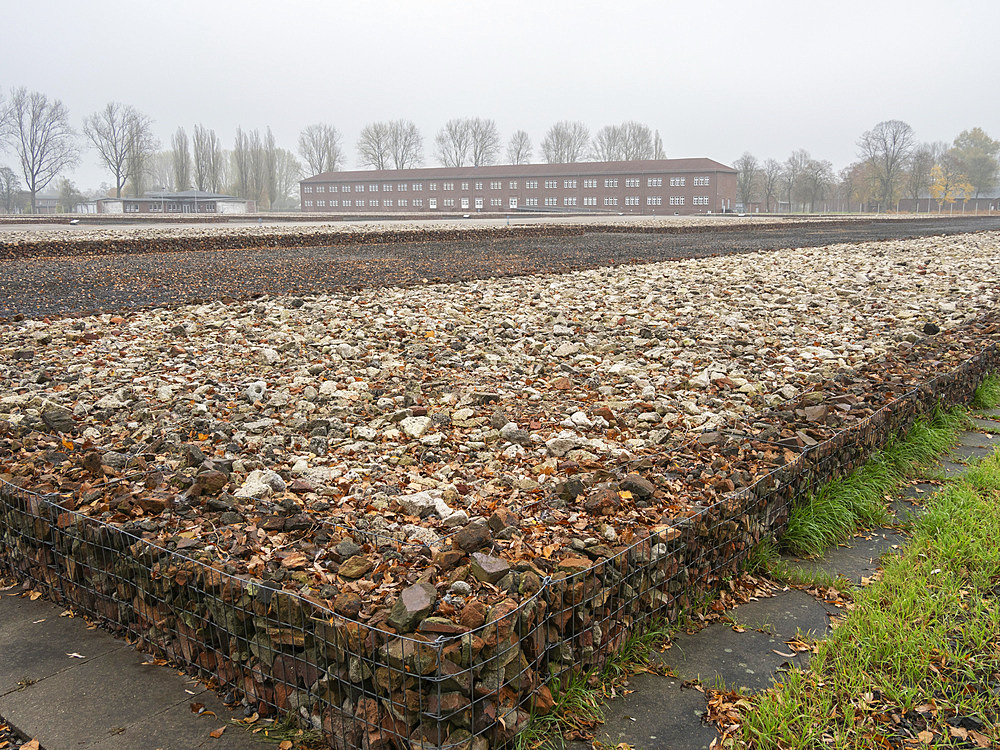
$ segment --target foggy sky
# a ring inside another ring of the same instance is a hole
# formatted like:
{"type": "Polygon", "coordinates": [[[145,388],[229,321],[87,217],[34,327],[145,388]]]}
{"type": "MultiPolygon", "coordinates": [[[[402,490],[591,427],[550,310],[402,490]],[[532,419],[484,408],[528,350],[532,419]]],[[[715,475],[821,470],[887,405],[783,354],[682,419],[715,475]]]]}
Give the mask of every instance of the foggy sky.
{"type": "MultiPolygon", "coordinates": [[[[448,118],[472,116],[495,118],[505,140],[518,127],[530,133],[538,162],[543,132],[558,119],[582,120],[591,130],[632,118],[660,131],[668,157],[710,157],[729,164],[744,151],[781,160],[800,147],[840,168],[855,160],[857,136],[880,120],[901,119],[912,125],[920,141],[952,140],[963,129],[979,126],[1000,138],[1000,98],[995,94],[1000,73],[1000,4],[994,0],[829,2],[719,1],[702,3],[563,0],[347,2],[195,0],[16,3],[8,0],[1,6],[0,87],[25,86],[64,100],[78,129],[84,117],[114,100],[133,105],[154,119],[154,131],[166,148],[175,127],[204,123],[230,148],[236,128],[272,128],[279,144],[294,151],[301,128],[325,120],[342,131],[350,169],[356,166],[355,145],[360,128],[369,120],[412,118],[425,137],[425,165],[435,166],[433,136],[448,118]]],[[[89,149],[71,177],[88,190],[109,179],[89,149]]],[[[0,153],[0,163],[16,167],[13,153],[0,153]]]]}

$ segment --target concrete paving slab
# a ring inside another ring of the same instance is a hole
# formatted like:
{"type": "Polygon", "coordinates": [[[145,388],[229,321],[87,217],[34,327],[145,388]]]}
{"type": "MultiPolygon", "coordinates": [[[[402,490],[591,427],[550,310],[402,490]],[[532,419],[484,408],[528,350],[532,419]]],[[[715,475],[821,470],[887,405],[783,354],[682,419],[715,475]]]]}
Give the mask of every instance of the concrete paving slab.
{"type": "Polygon", "coordinates": [[[989,419],[973,416],[970,418],[973,424],[980,429],[995,432],[1000,432],[1000,421],[993,419],[989,419]]]}
{"type": "Polygon", "coordinates": [[[771,597],[764,598],[742,604],[732,610],[728,614],[734,622],[754,630],[762,630],[785,639],[789,639],[801,633],[817,638],[825,637],[829,630],[830,616],[839,613],[835,606],[824,604],[808,594],[797,590],[788,590],[771,597]]]}
{"type": "Polygon", "coordinates": [[[12,723],[38,739],[47,750],[78,750],[97,739],[108,743],[128,727],[175,706],[186,706],[206,690],[162,668],[142,665],[147,656],[129,649],[119,649],[89,660],[24,689],[4,696],[2,700],[2,712],[12,723]]]}
{"type": "Polygon", "coordinates": [[[949,452],[949,458],[961,462],[967,463],[971,461],[979,461],[992,455],[994,451],[994,447],[985,447],[974,445],[960,445],[949,452]]]}
{"type": "Polygon", "coordinates": [[[972,431],[964,431],[959,434],[959,446],[973,446],[980,447],[992,450],[1000,446],[1000,437],[991,433],[972,431]]]}
{"type": "Polygon", "coordinates": [[[939,474],[946,479],[950,479],[963,475],[968,469],[969,466],[946,459],[942,459],[936,464],[932,466],[931,471],[935,474],[939,474]]]}
{"type": "Polygon", "coordinates": [[[987,417],[991,417],[1000,418],[1000,408],[994,408],[990,409],[981,410],[977,412],[980,416],[987,417]]]}
{"type": "MultiPolygon", "coordinates": [[[[665,749],[674,750],[706,750],[719,735],[714,728],[701,722],[707,708],[705,695],[696,689],[683,687],[680,680],[656,675],[643,674],[630,678],[628,688],[634,692],[608,702],[603,706],[606,721],[596,736],[597,740],[612,746],[625,742],[639,750],[665,749]]],[[[591,744],[573,743],[569,748],[590,748],[591,744]]]]}
{"type": "Polygon", "coordinates": [[[59,617],[63,610],[44,600],[32,601],[26,597],[14,596],[8,593],[0,596],[0,697],[16,689],[26,682],[36,683],[68,669],[79,667],[81,663],[103,656],[113,651],[127,649],[127,645],[98,630],[89,630],[81,618],[59,617]],[[67,655],[72,653],[82,655],[83,659],[67,655]]]}
{"type": "Polygon", "coordinates": [[[748,629],[737,633],[730,625],[714,624],[692,635],[684,634],[674,640],[670,649],[657,655],[658,660],[670,667],[674,674],[684,680],[699,680],[707,687],[717,687],[720,680],[725,687],[742,687],[755,692],[768,688],[781,680],[781,674],[790,666],[806,667],[809,654],[791,652],[783,637],[748,629]]]}
{"type": "Polygon", "coordinates": [[[810,559],[784,558],[786,563],[808,575],[820,573],[834,577],[841,575],[856,583],[860,583],[862,578],[871,576],[880,566],[879,559],[885,554],[894,550],[905,542],[905,537],[894,529],[880,528],[855,537],[848,544],[828,550],[822,558],[810,559]]]}

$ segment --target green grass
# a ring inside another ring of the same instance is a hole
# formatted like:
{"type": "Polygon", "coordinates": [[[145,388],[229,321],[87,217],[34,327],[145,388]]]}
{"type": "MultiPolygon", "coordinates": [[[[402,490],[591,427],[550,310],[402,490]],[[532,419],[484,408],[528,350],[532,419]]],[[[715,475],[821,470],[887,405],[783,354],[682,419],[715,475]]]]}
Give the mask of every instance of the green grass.
{"type": "Polygon", "coordinates": [[[928,465],[955,442],[959,430],[968,424],[964,410],[955,409],[950,411],[938,410],[928,418],[918,419],[903,438],[891,438],[883,449],[874,453],[864,465],[844,478],[829,482],[792,510],[787,531],[778,543],[782,551],[800,555],[813,555],[848,538],[860,528],[879,526],[887,521],[885,497],[896,490],[918,470],[928,465]]]}
{"type": "Polygon", "coordinates": [[[984,723],[983,734],[996,738],[1000,720],[1000,605],[1000,455],[993,454],[931,498],[926,512],[915,524],[913,538],[901,555],[888,561],[882,579],[856,592],[854,608],[845,621],[820,648],[808,672],[792,672],[784,685],[760,697],[743,717],[742,732],[734,747],[756,750],[786,750],[821,747],[851,749],[895,746],[903,740],[891,718],[933,704],[935,713],[916,718],[913,733],[931,731],[938,746],[949,746],[947,719],[968,716],[984,723]]]}
{"type": "Polygon", "coordinates": [[[990,373],[977,388],[970,405],[974,409],[991,409],[996,407],[1000,402],[1000,377],[995,373],[990,373]]]}

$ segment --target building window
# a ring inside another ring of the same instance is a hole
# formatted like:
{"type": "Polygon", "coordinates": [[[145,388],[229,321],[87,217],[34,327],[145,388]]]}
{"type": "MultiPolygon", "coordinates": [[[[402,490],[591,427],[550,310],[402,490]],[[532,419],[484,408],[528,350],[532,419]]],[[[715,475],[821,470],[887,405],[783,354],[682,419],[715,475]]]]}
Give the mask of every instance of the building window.
{"type": "Polygon", "coordinates": [[[565,197],[563,205],[566,206],[577,206],[577,197],[565,197]]]}
{"type": "Polygon", "coordinates": [[[325,200],[319,200],[315,203],[317,207],[325,207],[326,203],[325,204],[325,200]]]}
{"type": "Polygon", "coordinates": [[[338,191],[338,186],[334,185],[330,185],[329,187],[328,185],[328,192],[333,193],[337,193],[338,191]]]}
{"type": "Polygon", "coordinates": [[[710,178],[706,176],[707,177],[697,177],[693,178],[693,186],[708,186],[710,183],[710,178]]]}
{"type": "Polygon", "coordinates": [[[525,198],[525,206],[532,207],[538,207],[538,198],[525,198]]]}
{"type": "Polygon", "coordinates": [[[383,204],[382,202],[383,207],[392,207],[393,203],[392,200],[383,200],[383,204]]]}
{"type": "Polygon", "coordinates": [[[370,185],[369,186],[369,192],[376,192],[379,190],[379,186],[376,184],[372,184],[370,185]]]}
{"type": "Polygon", "coordinates": [[[362,207],[365,205],[364,200],[357,199],[355,202],[356,207],[362,207]]]}
{"type": "Polygon", "coordinates": [[[553,189],[557,188],[558,182],[557,180],[546,180],[544,184],[546,189],[553,189]]]}
{"type": "Polygon", "coordinates": [[[685,200],[684,196],[671,196],[669,201],[670,205],[675,206],[681,206],[685,205],[685,200]]]}
{"type": "Polygon", "coordinates": [[[467,182],[463,182],[460,189],[463,191],[468,191],[469,189],[469,183],[467,182]]]}
{"type": "Polygon", "coordinates": [[[624,205],[631,206],[636,206],[640,205],[640,201],[639,196],[626,196],[624,200],[624,205]]]}
{"type": "Polygon", "coordinates": [[[423,205],[423,200],[421,199],[414,199],[413,203],[414,207],[422,207],[423,205]]]}
{"type": "Polygon", "coordinates": [[[605,188],[618,188],[618,179],[605,179],[605,188]]]}
{"type": "Polygon", "coordinates": [[[437,183],[429,183],[429,190],[434,191],[438,190],[437,189],[437,183]]]}
{"type": "Polygon", "coordinates": [[[662,196],[647,196],[647,205],[652,206],[657,206],[662,205],[662,196]]]}
{"type": "Polygon", "coordinates": [[[538,180],[526,180],[525,183],[525,189],[538,189],[538,180]]]}
{"type": "Polygon", "coordinates": [[[421,183],[414,183],[412,187],[414,191],[421,191],[423,188],[423,184],[421,183]]]}
{"type": "Polygon", "coordinates": [[[400,191],[407,191],[408,189],[408,185],[404,183],[397,185],[397,189],[400,191]]]}
{"type": "MultiPolygon", "coordinates": [[[[517,189],[518,187],[518,182],[516,181],[510,181],[509,184],[509,189],[517,189]]],[[[512,207],[516,207],[516,201],[515,201],[514,205],[510,206],[512,207]]]]}
{"type": "Polygon", "coordinates": [[[331,200],[328,204],[332,207],[339,207],[339,200],[331,200]]]}
{"type": "Polygon", "coordinates": [[[545,206],[558,206],[558,199],[555,197],[545,197],[545,206]]]}
{"type": "Polygon", "coordinates": [[[357,193],[358,192],[364,192],[365,188],[364,184],[360,184],[356,186],[357,193]]]}
{"type": "Polygon", "coordinates": [[[391,184],[383,184],[381,189],[385,192],[392,191],[393,187],[391,184]]]}
{"type": "Polygon", "coordinates": [[[640,187],[640,178],[625,178],[625,188],[636,188],[640,187]]]}
{"type": "Polygon", "coordinates": [[[378,200],[371,199],[373,200],[369,200],[369,207],[377,207],[378,205],[378,200]]]}
{"type": "Polygon", "coordinates": [[[320,185],[321,186],[316,186],[315,192],[317,193],[321,193],[324,192],[324,186],[320,185]]]}
{"type": "Polygon", "coordinates": [[[481,182],[476,182],[475,184],[475,188],[473,188],[477,191],[481,191],[483,188],[483,183],[481,182]]]}
{"type": "Polygon", "coordinates": [[[399,207],[405,207],[408,205],[408,201],[405,199],[399,199],[397,203],[399,207]]]}
{"type": "Polygon", "coordinates": [[[491,198],[490,203],[491,207],[501,207],[502,205],[502,199],[496,198],[491,198]]]}
{"type": "Polygon", "coordinates": [[[345,185],[342,187],[342,191],[346,193],[350,193],[352,188],[351,189],[351,185],[345,185]]]}
{"type": "Polygon", "coordinates": [[[674,178],[670,178],[670,186],[675,187],[681,187],[685,186],[686,182],[686,177],[676,177],[674,178]]]}
{"type": "Polygon", "coordinates": [[[454,183],[447,183],[447,182],[442,184],[442,189],[446,191],[450,191],[454,190],[454,183]]]}
{"type": "MultiPolygon", "coordinates": [[[[313,201],[309,200],[308,200],[306,201],[305,202],[305,206],[308,207],[313,207],[313,201]]],[[[150,210],[153,211],[159,211],[159,207],[155,207],[151,205],[150,210]]]]}
{"type": "Polygon", "coordinates": [[[564,189],[577,189],[577,179],[572,179],[570,180],[564,180],[564,189]]]}
{"type": "Polygon", "coordinates": [[[311,193],[314,191],[313,190],[312,186],[304,186],[303,191],[305,193],[311,193]]]}
{"type": "Polygon", "coordinates": [[[604,200],[604,206],[618,206],[618,199],[615,197],[606,197],[604,200]]]}
{"type": "Polygon", "coordinates": [[[455,200],[453,199],[444,199],[443,202],[443,206],[446,207],[454,207],[455,205],[455,200]]]}
{"type": "Polygon", "coordinates": [[[597,197],[584,197],[583,202],[583,206],[597,206],[597,197]]]}
{"type": "Polygon", "coordinates": [[[498,190],[502,189],[502,185],[501,181],[491,181],[490,185],[490,189],[494,190],[498,190]]]}
{"type": "Polygon", "coordinates": [[[598,181],[595,177],[590,179],[584,179],[583,184],[584,188],[598,188],[598,181]]]}
{"type": "Polygon", "coordinates": [[[692,202],[693,205],[697,205],[706,206],[710,205],[709,196],[694,196],[692,202]]]}

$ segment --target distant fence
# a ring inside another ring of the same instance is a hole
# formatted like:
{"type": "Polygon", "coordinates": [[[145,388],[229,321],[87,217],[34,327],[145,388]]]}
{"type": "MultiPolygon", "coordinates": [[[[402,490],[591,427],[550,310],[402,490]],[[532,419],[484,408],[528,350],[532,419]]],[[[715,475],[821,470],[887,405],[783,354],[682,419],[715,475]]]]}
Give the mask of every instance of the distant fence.
{"type": "Polygon", "coordinates": [[[54,600],[72,607],[221,686],[238,692],[259,715],[295,714],[303,725],[321,731],[333,748],[486,750],[508,745],[526,725],[543,684],[571,672],[600,667],[634,634],[655,620],[674,621],[692,599],[734,573],[758,543],[785,531],[792,504],[823,483],[857,468],[876,450],[938,404],[967,403],[982,379],[1000,363],[995,343],[951,371],[928,380],[745,488],[666,524],[641,531],[628,547],[604,550],[607,556],[571,556],[545,571],[528,560],[516,563],[497,587],[508,596],[481,613],[480,621],[468,631],[443,618],[424,620],[415,635],[403,635],[343,617],[322,602],[276,588],[145,539],[140,529],[111,525],[70,510],[57,495],[42,495],[2,481],[0,490],[0,569],[30,582],[54,600]]]}

